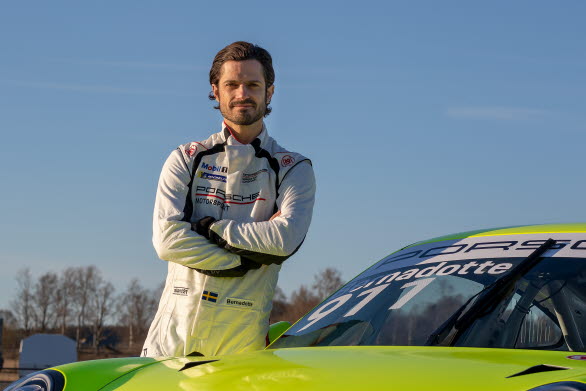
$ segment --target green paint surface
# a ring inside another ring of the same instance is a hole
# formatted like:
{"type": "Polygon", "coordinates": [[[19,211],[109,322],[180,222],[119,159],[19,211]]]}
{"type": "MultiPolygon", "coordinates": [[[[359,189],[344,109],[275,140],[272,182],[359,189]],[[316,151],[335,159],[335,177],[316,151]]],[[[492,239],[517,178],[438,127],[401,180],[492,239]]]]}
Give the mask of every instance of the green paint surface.
{"type": "Polygon", "coordinates": [[[546,224],[540,225],[518,226],[496,228],[477,230],[451,234],[430,239],[414,243],[404,248],[412,247],[418,245],[449,240],[456,240],[471,237],[499,236],[504,235],[527,234],[552,233],[575,233],[586,232],[586,223],[573,223],[569,224],[546,224]]]}
{"type": "Polygon", "coordinates": [[[149,358],[128,357],[130,358],[123,358],[96,360],[83,361],[67,364],[52,368],[61,372],[65,377],[65,390],[97,390],[115,379],[123,375],[141,368],[157,363],[162,360],[149,358]]]}
{"type": "MultiPolygon", "coordinates": [[[[198,391],[277,390],[281,391],[320,390],[354,391],[361,389],[432,390],[467,391],[471,390],[510,391],[526,390],[541,385],[558,381],[586,381],[586,361],[571,360],[566,357],[579,353],[569,352],[469,348],[437,347],[373,347],[329,347],[270,350],[220,357],[177,358],[159,362],[127,373],[100,389],[105,390],[133,391],[188,390],[198,391]],[[569,369],[507,378],[538,364],[546,364],[564,367],[569,369]],[[211,360],[217,361],[182,370],[187,363],[211,360]]],[[[78,363],[60,367],[68,378],[67,390],[96,390],[105,384],[98,374],[109,366],[100,363],[101,369],[94,371],[89,364],[78,363]],[[95,386],[91,388],[89,379],[95,380],[95,386]]],[[[124,366],[113,365],[112,369],[120,372],[124,366]]]]}
{"type": "MultiPolygon", "coordinates": [[[[571,359],[567,357],[582,354],[578,352],[447,347],[358,346],[354,347],[316,347],[268,350],[220,357],[190,357],[161,359],[143,358],[111,359],[75,363],[54,367],[66,376],[66,391],[116,390],[123,391],[191,391],[276,390],[280,391],[319,390],[353,391],[362,389],[425,390],[467,391],[472,390],[500,391],[527,390],[545,384],[561,381],[573,381],[586,382],[586,361],[571,359]],[[510,376],[542,363],[567,369],[513,377],[510,376]],[[198,363],[209,360],[217,360],[187,368],[186,364],[198,363]]],[[[463,238],[521,234],[564,233],[586,232],[586,223],[572,224],[521,226],[472,231],[443,236],[414,244],[410,246],[463,238]]]]}

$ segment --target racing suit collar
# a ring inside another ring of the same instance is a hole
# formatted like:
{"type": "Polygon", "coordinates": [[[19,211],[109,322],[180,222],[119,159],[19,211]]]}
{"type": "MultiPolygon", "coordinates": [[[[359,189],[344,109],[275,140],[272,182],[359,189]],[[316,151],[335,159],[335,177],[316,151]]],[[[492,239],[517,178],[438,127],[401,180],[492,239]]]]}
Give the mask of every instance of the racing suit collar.
{"type": "MultiPolygon", "coordinates": [[[[244,145],[238,140],[234,134],[233,130],[222,120],[222,136],[225,142],[229,145],[244,145]]],[[[261,132],[257,137],[260,142],[260,147],[264,147],[266,140],[268,136],[268,132],[265,124],[263,120],[263,124],[261,132]]],[[[254,140],[249,144],[251,144],[256,140],[254,140]]]]}

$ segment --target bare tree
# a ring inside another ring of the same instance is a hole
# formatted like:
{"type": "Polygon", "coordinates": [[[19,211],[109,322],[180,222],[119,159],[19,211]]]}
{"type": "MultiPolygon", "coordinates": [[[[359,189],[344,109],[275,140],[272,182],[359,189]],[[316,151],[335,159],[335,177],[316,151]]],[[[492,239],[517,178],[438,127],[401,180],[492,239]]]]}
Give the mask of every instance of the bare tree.
{"type": "Polygon", "coordinates": [[[277,286],[273,297],[271,314],[270,315],[270,322],[272,323],[284,320],[289,320],[286,316],[288,309],[289,304],[286,296],[281,288],[277,286]]]}
{"type": "Polygon", "coordinates": [[[288,308],[287,315],[289,321],[296,321],[304,315],[321,301],[315,292],[304,285],[302,285],[292,293],[288,308]]]}
{"type": "MultiPolygon", "coordinates": [[[[21,332],[18,328],[18,322],[16,318],[11,311],[7,310],[0,310],[0,323],[3,323],[3,329],[0,333],[2,336],[2,341],[0,341],[0,344],[3,348],[13,350],[13,351],[18,349],[19,343],[23,336],[21,332]]],[[[0,357],[2,352],[0,347],[0,357]]]]}
{"type": "Polygon", "coordinates": [[[13,313],[17,320],[25,335],[29,335],[32,330],[33,322],[33,314],[34,310],[33,303],[33,284],[31,272],[28,268],[18,270],[16,277],[17,289],[15,298],[10,303],[13,313]]]}
{"type": "Polygon", "coordinates": [[[76,328],[76,334],[77,348],[79,348],[81,341],[81,329],[87,324],[88,308],[91,297],[95,292],[96,288],[96,280],[100,273],[94,265],[85,267],[75,268],[73,273],[74,283],[74,300],[75,316],[77,321],[76,328]]]}
{"type": "Polygon", "coordinates": [[[314,275],[313,282],[310,289],[306,285],[302,285],[292,293],[288,300],[281,288],[277,287],[273,299],[273,308],[271,312],[271,322],[285,320],[291,322],[295,321],[304,315],[324,299],[333,293],[344,284],[340,273],[337,269],[329,267],[314,275]]]}
{"type": "Polygon", "coordinates": [[[321,301],[329,296],[341,287],[344,283],[341,277],[341,272],[335,268],[329,267],[314,275],[314,281],[312,285],[312,289],[320,300],[321,301]]]}
{"type": "Polygon", "coordinates": [[[47,272],[39,277],[34,286],[34,294],[32,298],[33,312],[33,316],[36,328],[41,332],[46,332],[51,328],[55,313],[54,308],[55,301],[54,298],[54,293],[57,286],[57,275],[51,272],[47,272]]]}
{"type": "Polygon", "coordinates": [[[18,326],[18,322],[16,318],[10,310],[8,310],[0,309],[0,318],[2,318],[3,319],[4,327],[13,329],[17,327],[18,326]]]}
{"type": "Polygon", "coordinates": [[[145,335],[156,310],[157,301],[156,290],[153,292],[143,288],[137,279],[132,279],[125,292],[119,297],[118,306],[119,322],[128,327],[129,333],[129,348],[132,348],[137,338],[145,335]]]}
{"type": "Polygon", "coordinates": [[[99,344],[101,341],[105,321],[114,310],[114,286],[109,282],[105,281],[100,277],[96,278],[95,294],[93,294],[89,304],[90,312],[90,318],[92,322],[93,340],[93,344],[96,351],[97,352],[99,348],[99,344]]]}
{"type": "Polygon", "coordinates": [[[67,326],[70,322],[73,309],[75,290],[75,283],[76,269],[71,267],[65,269],[59,278],[57,289],[55,291],[55,309],[57,320],[56,319],[57,325],[60,329],[61,334],[65,334],[67,326]]]}

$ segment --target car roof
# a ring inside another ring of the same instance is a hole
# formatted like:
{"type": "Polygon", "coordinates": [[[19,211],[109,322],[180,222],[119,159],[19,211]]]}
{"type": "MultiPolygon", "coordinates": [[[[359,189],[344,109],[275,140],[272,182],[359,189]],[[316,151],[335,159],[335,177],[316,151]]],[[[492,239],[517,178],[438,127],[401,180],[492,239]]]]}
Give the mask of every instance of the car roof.
{"type": "Polygon", "coordinates": [[[457,233],[441,236],[411,244],[403,248],[406,248],[418,245],[449,240],[454,240],[472,237],[478,237],[523,234],[552,233],[577,233],[586,232],[586,223],[568,223],[566,224],[552,224],[526,225],[503,227],[487,229],[476,230],[457,233]]]}

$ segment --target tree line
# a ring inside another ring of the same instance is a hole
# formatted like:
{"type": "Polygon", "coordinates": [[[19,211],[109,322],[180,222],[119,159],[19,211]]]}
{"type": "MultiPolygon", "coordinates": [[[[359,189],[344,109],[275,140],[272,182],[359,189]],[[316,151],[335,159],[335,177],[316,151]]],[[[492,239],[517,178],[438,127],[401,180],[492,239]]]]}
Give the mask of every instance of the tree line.
{"type": "Polygon", "coordinates": [[[47,272],[34,279],[28,267],[17,272],[16,279],[16,291],[10,303],[10,309],[2,311],[6,328],[16,328],[22,337],[37,333],[58,333],[69,336],[76,340],[78,348],[91,337],[91,345],[96,348],[104,338],[105,325],[123,326],[128,332],[127,342],[131,348],[146,331],[154,314],[162,287],[152,290],[143,287],[137,279],[131,280],[124,291],[117,295],[113,284],[106,280],[95,266],[69,267],[59,273],[47,272]]]}
{"type": "MultiPolygon", "coordinates": [[[[34,278],[28,267],[18,271],[16,277],[17,289],[10,303],[10,309],[0,310],[0,318],[4,318],[4,327],[16,341],[35,333],[59,333],[75,339],[79,350],[82,344],[91,346],[97,350],[114,329],[119,333],[118,340],[124,340],[127,349],[134,350],[140,348],[153,318],[164,286],[164,282],[154,289],[149,289],[142,286],[137,278],[130,280],[124,291],[117,293],[112,283],[106,280],[98,268],[94,266],[69,267],[59,272],[48,272],[34,278]]],[[[343,284],[340,272],[332,267],[315,274],[312,284],[299,286],[288,298],[278,286],[273,302],[273,309],[271,313],[271,322],[285,320],[294,322],[343,284]]]]}

